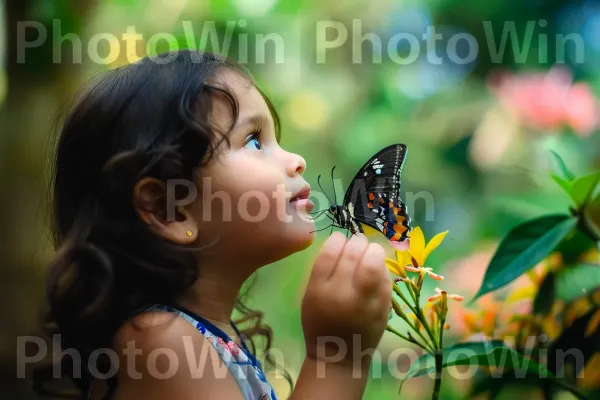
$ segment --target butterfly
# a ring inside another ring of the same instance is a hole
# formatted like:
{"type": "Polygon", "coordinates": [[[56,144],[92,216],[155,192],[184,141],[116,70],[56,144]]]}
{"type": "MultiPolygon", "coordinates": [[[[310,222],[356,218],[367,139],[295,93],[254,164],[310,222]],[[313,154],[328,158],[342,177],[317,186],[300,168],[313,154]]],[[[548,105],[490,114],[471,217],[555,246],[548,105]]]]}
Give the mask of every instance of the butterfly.
{"type": "Polygon", "coordinates": [[[382,233],[393,245],[405,241],[408,237],[411,227],[411,221],[406,205],[400,200],[401,173],[407,152],[407,146],[403,144],[396,144],[387,147],[375,154],[358,172],[347,189],[341,205],[333,203],[329,209],[322,212],[328,212],[333,226],[349,230],[352,234],[364,233],[363,224],[368,226],[382,233]]]}

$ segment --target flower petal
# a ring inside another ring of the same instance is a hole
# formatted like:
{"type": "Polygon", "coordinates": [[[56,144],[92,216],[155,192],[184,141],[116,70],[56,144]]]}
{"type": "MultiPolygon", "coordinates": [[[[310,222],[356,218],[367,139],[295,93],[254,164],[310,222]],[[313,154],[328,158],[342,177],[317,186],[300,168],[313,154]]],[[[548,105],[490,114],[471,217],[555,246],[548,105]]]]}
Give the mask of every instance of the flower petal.
{"type": "Polygon", "coordinates": [[[596,331],[600,324],[600,310],[597,310],[592,316],[589,321],[585,331],[585,337],[587,338],[591,336],[592,334],[596,333],[596,331]]]}
{"type": "Polygon", "coordinates": [[[429,277],[435,280],[440,281],[444,280],[444,277],[441,275],[436,274],[430,271],[427,272],[427,273],[429,277]]]}
{"type": "Polygon", "coordinates": [[[510,304],[515,303],[522,300],[526,300],[533,299],[537,293],[537,289],[534,285],[530,285],[513,290],[510,295],[506,298],[505,303],[510,304]]]}
{"type": "Polygon", "coordinates": [[[438,293],[438,294],[433,295],[428,298],[427,301],[430,302],[434,301],[442,297],[442,294],[438,293]]]}
{"type": "Polygon", "coordinates": [[[395,254],[396,260],[399,264],[403,266],[412,265],[412,258],[411,254],[407,251],[395,251],[395,254]]]}
{"type": "Polygon", "coordinates": [[[430,254],[440,245],[449,231],[447,230],[445,231],[440,233],[436,235],[430,240],[425,249],[424,252],[423,260],[425,261],[430,254]]]}
{"type": "Polygon", "coordinates": [[[425,239],[421,228],[418,226],[413,229],[410,235],[410,247],[409,251],[416,261],[419,266],[423,266],[425,257],[425,239]]]}
{"type": "Polygon", "coordinates": [[[476,315],[472,312],[465,312],[460,316],[462,317],[462,321],[465,326],[469,332],[476,332],[478,329],[478,319],[476,315]]]}
{"type": "Polygon", "coordinates": [[[405,278],[407,277],[405,270],[403,265],[400,264],[396,261],[392,259],[387,259],[386,257],[385,262],[386,266],[391,273],[398,276],[405,278]]]}
{"type": "Polygon", "coordinates": [[[461,302],[464,300],[464,296],[456,294],[455,294],[448,295],[449,298],[456,301],[461,302]]]}

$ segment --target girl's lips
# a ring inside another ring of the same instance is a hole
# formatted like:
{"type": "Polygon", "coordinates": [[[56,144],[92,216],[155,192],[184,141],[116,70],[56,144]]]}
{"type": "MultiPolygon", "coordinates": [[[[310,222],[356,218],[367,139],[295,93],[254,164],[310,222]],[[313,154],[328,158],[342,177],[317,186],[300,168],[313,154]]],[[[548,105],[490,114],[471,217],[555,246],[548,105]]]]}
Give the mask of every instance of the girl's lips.
{"type": "Polygon", "coordinates": [[[306,185],[306,186],[294,194],[290,200],[290,204],[298,209],[307,210],[308,213],[314,208],[314,204],[309,198],[311,191],[310,186],[306,185]]]}
{"type": "Polygon", "coordinates": [[[295,200],[289,203],[293,205],[297,208],[300,209],[304,209],[308,211],[309,213],[314,208],[314,204],[313,201],[307,198],[302,198],[304,199],[299,199],[295,200]]]}
{"type": "Polygon", "coordinates": [[[291,197],[290,202],[290,203],[294,203],[302,200],[306,200],[309,198],[310,194],[311,191],[310,186],[306,186],[291,197]]]}

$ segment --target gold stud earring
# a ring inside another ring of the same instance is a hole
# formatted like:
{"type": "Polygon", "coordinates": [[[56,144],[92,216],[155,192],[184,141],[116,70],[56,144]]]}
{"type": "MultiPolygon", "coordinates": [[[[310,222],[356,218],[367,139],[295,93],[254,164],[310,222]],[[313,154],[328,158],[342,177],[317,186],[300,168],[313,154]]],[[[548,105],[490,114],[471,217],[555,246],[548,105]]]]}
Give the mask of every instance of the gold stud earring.
{"type": "Polygon", "coordinates": [[[186,233],[188,237],[191,237],[193,235],[192,231],[189,231],[189,229],[186,233]]]}

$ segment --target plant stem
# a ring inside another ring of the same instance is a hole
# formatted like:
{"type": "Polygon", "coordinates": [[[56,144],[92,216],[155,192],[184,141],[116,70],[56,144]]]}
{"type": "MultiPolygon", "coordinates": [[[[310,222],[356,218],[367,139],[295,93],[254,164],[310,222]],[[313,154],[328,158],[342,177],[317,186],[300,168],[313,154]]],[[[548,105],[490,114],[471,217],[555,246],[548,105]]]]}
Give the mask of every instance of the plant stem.
{"type": "Polygon", "coordinates": [[[438,400],[440,395],[441,388],[442,372],[442,361],[443,363],[442,352],[440,348],[435,354],[435,368],[436,372],[433,392],[432,395],[431,400],[438,400]]]}
{"type": "Polygon", "coordinates": [[[440,320],[440,324],[439,339],[439,348],[441,352],[443,349],[443,334],[445,322],[445,316],[444,318],[440,320]]]}
{"type": "Polygon", "coordinates": [[[416,314],[417,313],[415,309],[408,300],[396,283],[393,283],[393,289],[394,291],[410,309],[412,312],[416,314]]]}
{"type": "Polygon", "coordinates": [[[439,397],[441,389],[442,374],[443,360],[443,334],[445,322],[445,318],[440,318],[439,331],[439,336],[438,340],[439,346],[434,354],[435,358],[435,367],[436,373],[435,378],[434,389],[432,395],[432,400],[437,400],[439,397]]]}
{"type": "Polygon", "coordinates": [[[417,307],[419,306],[418,303],[413,287],[411,282],[405,280],[405,283],[411,296],[417,307]]]}
{"type": "Polygon", "coordinates": [[[427,352],[427,353],[434,354],[434,352],[429,348],[417,341],[416,339],[412,338],[412,339],[405,335],[400,332],[394,328],[393,328],[389,325],[387,325],[386,330],[393,333],[403,339],[411,343],[413,343],[417,345],[427,352]]]}
{"type": "Polygon", "coordinates": [[[430,327],[425,318],[419,305],[420,294],[421,293],[417,292],[415,293],[416,297],[416,307],[417,313],[414,313],[421,322],[428,334],[431,340],[434,347],[434,349],[438,347],[436,339],[432,332],[430,327]]]}
{"type": "Polygon", "coordinates": [[[423,340],[424,346],[420,346],[422,347],[429,352],[429,353],[434,354],[434,349],[432,345],[423,335],[410,320],[410,319],[401,317],[407,324],[412,330],[415,333],[423,340]]]}
{"type": "MultiPolygon", "coordinates": [[[[421,322],[423,324],[422,319],[418,317],[420,310],[417,303],[417,308],[413,307],[397,285],[393,282],[393,289],[394,291],[410,309],[421,322]]],[[[418,328],[409,320],[405,320],[412,329],[428,346],[428,351],[433,352],[435,345],[435,340],[433,340],[431,344],[424,336],[418,328]]],[[[428,330],[427,324],[423,325],[427,327],[428,330]]]]}

